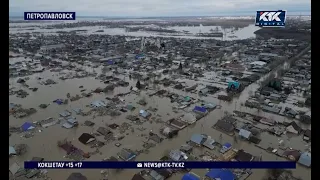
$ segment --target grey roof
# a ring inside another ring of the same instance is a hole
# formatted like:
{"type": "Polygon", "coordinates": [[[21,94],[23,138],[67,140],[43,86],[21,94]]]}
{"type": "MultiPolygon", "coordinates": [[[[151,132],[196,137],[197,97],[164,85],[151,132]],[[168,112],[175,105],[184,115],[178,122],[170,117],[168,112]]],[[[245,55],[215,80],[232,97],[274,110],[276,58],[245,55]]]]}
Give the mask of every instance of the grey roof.
{"type": "Polygon", "coordinates": [[[104,127],[99,127],[97,130],[97,132],[105,136],[110,135],[108,134],[113,134],[111,133],[113,132],[108,129],[104,127]]]}
{"type": "Polygon", "coordinates": [[[60,121],[52,119],[52,121],[51,122],[47,122],[40,125],[44,128],[48,128],[46,127],[52,126],[58,123],[60,121]]]}
{"type": "Polygon", "coordinates": [[[210,149],[214,149],[215,146],[213,145],[215,142],[215,140],[210,138],[207,138],[205,142],[203,143],[203,147],[204,146],[210,149]]]}
{"type": "Polygon", "coordinates": [[[200,145],[201,143],[202,145],[202,142],[205,137],[203,135],[199,134],[193,134],[190,140],[191,141],[195,143],[200,145]]]}
{"type": "Polygon", "coordinates": [[[247,139],[249,138],[252,133],[251,132],[244,129],[240,129],[239,134],[239,136],[243,137],[247,139]]]}
{"type": "Polygon", "coordinates": [[[71,109],[77,114],[80,114],[82,110],[80,109],[82,108],[73,108],[75,109],[71,109]]]}
{"type": "Polygon", "coordinates": [[[261,53],[258,55],[263,56],[276,57],[280,56],[279,55],[274,53],[261,53]]]}
{"type": "Polygon", "coordinates": [[[143,117],[146,118],[151,115],[149,112],[145,111],[139,114],[143,117]]]}
{"type": "Polygon", "coordinates": [[[16,155],[16,151],[15,151],[14,147],[10,146],[9,147],[9,155],[16,155]]]}
{"type": "Polygon", "coordinates": [[[208,103],[203,106],[207,109],[212,109],[216,108],[217,105],[214,103],[208,103]]]}
{"type": "Polygon", "coordinates": [[[311,166],[311,153],[307,152],[303,152],[305,153],[302,153],[298,162],[303,165],[309,167],[311,166]]]}
{"type": "Polygon", "coordinates": [[[93,107],[106,107],[107,106],[104,101],[100,100],[95,100],[97,101],[93,101],[90,105],[93,107]]]}
{"type": "Polygon", "coordinates": [[[181,120],[190,124],[194,123],[195,121],[196,123],[196,118],[194,114],[190,113],[188,113],[184,115],[181,119],[181,120]]]}
{"type": "Polygon", "coordinates": [[[17,163],[13,163],[10,167],[9,170],[14,176],[21,168],[17,163]]]}
{"type": "Polygon", "coordinates": [[[76,118],[72,117],[71,117],[67,119],[67,122],[71,124],[73,124],[77,123],[77,122],[76,118]]]}
{"type": "Polygon", "coordinates": [[[65,117],[70,116],[72,114],[70,112],[66,110],[66,111],[60,113],[59,112],[60,116],[65,117]]]}
{"type": "Polygon", "coordinates": [[[172,150],[169,152],[169,156],[172,160],[177,161],[179,161],[183,159],[183,157],[184,153],[179,150],[172,150]]]}
{"type": "Polygon", "coordinates": [[[118,154],[120,158],[126,161],[129,161],[136,157],[136,154],[130,150],[126,149],[122,149],[118,154]]]}
{"type": "Polygon", "coordinates": [[[201,89],[200,90],[199,92],[203,94],[204,94],[208,93],[209,89],[206,87],[205,87],[201,89]]]}
{"type": "Polygon", "coordinates": [[[183,144],[185,145],[181,145],[180,150],[188,151],[192,150],[193,147],[187,144],[183,144]]]}
{"type": "Polygon", "coordinates": [[[65,123],[61,126],[67,129],[69,129],[73,127],[73,125],[67,122],[65,123]]]}
{"type": "Polygon", "coordinates": [[[280,111],[280,109],[272,107],[266,106],[262,106],[262,108],[265,112],[266,111],[274,113],[279,113],[280,111]]]}
{"type": "Polygon", "coordinates": [[[153,169],[150,173],[150,176],[153,177],[154,180],[164,180],[165,178],[161,175],[155,171],[153,169]]]}

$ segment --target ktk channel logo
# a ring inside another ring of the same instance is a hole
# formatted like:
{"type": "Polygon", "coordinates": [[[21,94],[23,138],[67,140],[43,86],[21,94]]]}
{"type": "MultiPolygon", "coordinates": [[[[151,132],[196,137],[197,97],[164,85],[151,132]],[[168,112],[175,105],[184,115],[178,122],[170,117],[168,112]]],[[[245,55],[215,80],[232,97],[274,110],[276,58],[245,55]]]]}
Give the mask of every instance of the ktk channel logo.
{"type": "Polygon", "coordinates": [[[280,10],[276,11],[257,11],[256,15],[255,24],[256,26],[263,27],[285,27],[286,15],[286,11],[284,10],[280,10]]]}

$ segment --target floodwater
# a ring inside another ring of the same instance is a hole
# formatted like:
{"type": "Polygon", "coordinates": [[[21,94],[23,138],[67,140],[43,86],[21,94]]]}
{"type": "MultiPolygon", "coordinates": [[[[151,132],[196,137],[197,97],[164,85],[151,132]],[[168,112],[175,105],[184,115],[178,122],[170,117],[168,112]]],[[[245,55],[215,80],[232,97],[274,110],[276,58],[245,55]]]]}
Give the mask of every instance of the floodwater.
{"type": "Polygon", "coordinates": [[[62,31],[67,32],[81,30],[76,33],[85,35],[88,34],[95,34],[118,35],[128,36],[145,37],[171,37],[178,38],[201,39],[207,39],[230,40],[245,39],[252,38],[256,37],[254,33],[260,28],[252,24],[246,27],[237,29],[229,28],[223,29],[219,26],[202,26],[200,23],[199,26],[176,26],[165,28],[163,29],[175,30],[181,33],[170,33],[150,32],[142,31],[132,32],[128,32],[123,28],[108,28],[101,26],[87,26],[74,28],[54,29],[42,29],[42,27],[51,23],[10,23],[9,28],[9,33],[27,33],[38,32],[44,34],[48,34],[57,33],[57,31],[62,31]],[[216,31],[224,33],[223,37],[200,37],[194,36],[198,33],[207,33],[214,32],[216,31]],[[103,32],[96,32],[99,30],[103,30],[103,32]],[[190,34],[187,34],[183,31],[186,31],[190,34]]]}
{"type": "MultiPolygon", "coordinates": [[[[149,97],[146,91],[142,91],[139,95],[133,94],[128,95],[121,98],[125,99],[125,104],[131,103],[136,107],[136,111],[123,113],[119,116],[115,117],[105,116],[99,117],[74,115],[81,125],[86,120],[90,120],[96,123],[94,127],[80,126],[74,129],[64,129],[59,125],[52,126],[35,133],[34,137],[26,139],[17,134],[13,133],[9,139],[9,144],[12,145],[23,143],[29,146],[28,152],[21,156],[9,158],[9,165],[17,161],[21,166],[24,161],[32,159],[32,157],[42,157],[46,160],[64,160],[65,152],[57,147],[57,141],[67,138],[77,147],[87,152],[92,152],[96,150],[82,144],[78,141],[78,137],[84,132],[95,132],[98,127],[107,124],[129,122],[125,117],[130,114],[137,115],[140,109],[146,109],[149,107],[157,108],[158,112],[152,113],[152,117],[158,117],[165,122],[171,118],[177,117],[185,113],[183,110],[173,114],[172,109],[175,104],[170,103],[170,99],[155,96],[149,97]],[[144,99],[149,103],[144,107],[137,104],[140,99],[144,99]]],[[[61,111],[77,108],[82,108],[84,112],[91,109],[86,106],[95,100],[103,100],[107,97],[112,97],[116,94],[129,92],[130,86],[135,86],[136,80],[129,79],[128,75],[119,75],[118,77],[130,83],[129,87],[116,87],[113,92],[106,94],[95,94],[89,98],[83,98],[77,101],[70,102],[66,105],[58,105],[51,102],[59,98],[66,98],[66,94],[69,93],[73,96],[77,94],[81,94],[79,86],[81,86],[89,92],[99,87],[107,86],[94,78],[70,79],[63,81],[58,79],[59,75],[56,73],[45,71],[45,72],[29,76],[31,78],[26,83],[31,87],[39,87],[38,91],[32,92],[16,82],[17,78],[9,79],[9,83],[17,89],[24,89],[28,91],[30,95],[23,99],[13,96],[9,96],[10,103],[20,104],[25,108],[36,108],[38,112],[26,118],[18,119],[10,116],[9,120],[9,124],[15,126],[20,126],[27,121],[32,122],[42,120],[49,117],[58,118],[61,111]],[[49,78],[54,80],[59,83],[50,86],[40,85],[36,77],[41,77],[45,79],[49,78]],[[37,107],[41,104],[46,104],[51,103],[46,109],[41,109],[37,107]]],[[[223,107],[215,110],[208,115],[200,120],[194,125],[186,128],[180,131],[178,136],[170,140],[166,139],[161,143],[150,149],[149,154],[140,154],[136,160],[157,160],[163,156],[165,151],[178,148],[188,140],[193,133],[201,133],[209,135],[216,140],[222,133],[222,142],[231,142],[238,149],[242,149],[256,156],[262,154],[263,160],[284,160],[274,155],[272,155],[246,142],[241,141],[235,143],[234,138],[211,128],[216,122],[224,116],[226,111],[230,113],[235,110],[238,110],[273,118],[279,121],[287,119],[284,117],[259,111],[241,106],[247,99],[250,91],[254,92],[259,87],[257,82],[246,88],[239,97],[228,103],[218,100],[216,96],[199,97],[197,94],[160,86],[159,89],[163,88],[179,94],[205,100],[211,102],[215,102],[223,107]]],[[[141,135],[146,134],[151,130],[157,133],[159,129],[162,125],[151,120],[141,125],[147,129],[143,131],[135,130],[135,132],[127,131],[125,138],[120,141],[122,146],[116,147],[114,142],[106,145],[99,149],[100,153],[92,156],[89,160],[98,161],[113,156],[123,148],[129,148],[136,150],[142,149],[143,142],[147,139],[141,135]]],[[[262,134],[262,139],[261,143],[277,146],[280,139],[284,140],[287,146],[304,151],[308,145],[302,141],[302,137],[277,137],[267,134],[262,134]]],[[[138,170],[125,170],[120,173],[110,170],[109,179],[122,180],[131,178],[138,170]]],[[[58,179],[66,179],[70,173],[78,170],[48,170],[48,176],[55,180],[58,179]]],[[[311,179],[311,170],[307,168],[297,165],[297,169],[293,170],[293,174],[305,180],[311,179]]],[[[89,179],[101,179],[100,170],[80,170],[89,179]]],[[[247,179],[252,180],[261,180],[265,173],[265,170],[253,170],[253,174],[247,179]]],[[[185,82],[189,85],[206,82],[197,82],[185,79],[177,79],[185,82]]],[[[205,175],[205,170],[194,170],[192,171],[201,176],[205,175]]],[[[178,179],[183,175],[177,174],[170,179],[174,180],[178,179]]],[[[135,129],[140,126],[132,124],[135,129]]],[[[102,137],[97,137],[97,139],[103,141],[102,137]]],[[[11,61],[20,58],[15,58],[8,61],[11,61]]],[[[95,71],[100,72],[99,67],[95,71]]],[[[120,134],[116,130],[114,134],[120,134]]]]}

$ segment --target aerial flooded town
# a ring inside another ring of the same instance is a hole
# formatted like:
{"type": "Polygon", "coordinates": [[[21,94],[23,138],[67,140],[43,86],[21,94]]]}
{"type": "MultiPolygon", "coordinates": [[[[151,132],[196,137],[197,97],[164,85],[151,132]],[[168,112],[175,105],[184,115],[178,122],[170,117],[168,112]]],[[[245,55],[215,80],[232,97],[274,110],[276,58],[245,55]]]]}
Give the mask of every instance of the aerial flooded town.
{"type": "Polygon", "coordinates": [[[286,28],[262,28],[255,26],[253,18],[249,17],[237,18],[189,18],[130,19],[86,19],[69,22],[30,21],[9,20],[9,179],[16,180],[34,179],[71,180],[165,180],[213,180],[217,179],[224,180],[311,180],[311,18],[297,17],[287,17],[286,28]],[[292,170],[266,169],[162,169],[157,170],[99,169],[46,170],[34,169],[24,169],[24,161],[144,161],[148,160],[161,161],[294,161],[298,167],[292,170]]]}

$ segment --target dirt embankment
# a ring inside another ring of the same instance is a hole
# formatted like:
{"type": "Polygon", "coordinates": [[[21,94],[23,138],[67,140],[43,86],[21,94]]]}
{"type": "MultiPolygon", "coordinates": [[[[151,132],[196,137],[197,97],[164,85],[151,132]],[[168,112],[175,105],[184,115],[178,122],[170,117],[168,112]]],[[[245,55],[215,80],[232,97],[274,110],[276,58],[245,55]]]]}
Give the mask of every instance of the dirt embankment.
{"type": "Polygon", "coordinates": [[[303,30],[294,29],[284,28],[271,28],[267,27],[269,28],[263,28],[254,32],[259,37],[269,39],[267,38],[285,39],[293,39],[302,40],[311,41],[311,33],[307,31],[303,30]]]}

